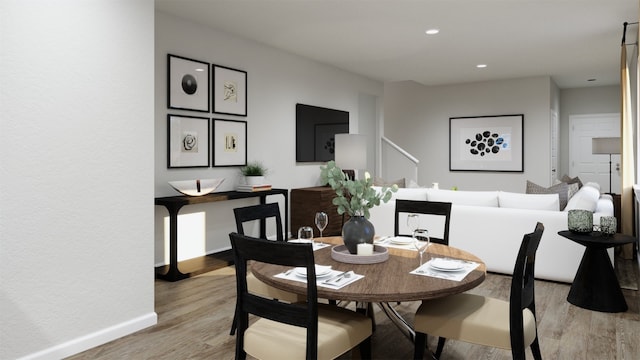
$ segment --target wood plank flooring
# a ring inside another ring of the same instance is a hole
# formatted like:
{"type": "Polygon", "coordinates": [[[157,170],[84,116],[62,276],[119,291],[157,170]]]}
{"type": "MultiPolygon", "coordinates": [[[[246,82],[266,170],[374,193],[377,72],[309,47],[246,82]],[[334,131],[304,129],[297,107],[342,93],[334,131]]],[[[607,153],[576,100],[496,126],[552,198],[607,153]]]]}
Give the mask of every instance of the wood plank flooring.
{"type": "MultiPolygon", "coordinates": [[[[234,268],[230,266],[177,282],[156,281],[156,311],[159,317],[157,325],[69,358],[74,360],[101,359],[234,359],[235,337],[229,335],[235,300],[234,268]]],[[[565,301],[570,285],[545,281],[536,281],[536,298],[539,335],[543,359],[639,359],[640,349],[640,293],[633,290],[622,290],[630,309],[624,313],[603,313],[582,309],[574,306],[565,301]]],[[[375,359],[412,359],[413,346],[375,306],[377,326],[373,339],[373,354],[375,359]]],[[[442,359],[511,359],[510,352],[456,341],[448,341],[442,359]]],[[[508,300],[510,278],[503,275],[489,274],[485,282],[471,292],[508,300]]],[[[418,303],[410,302],[397,305],[397,310],[408,319],[412,319],[418,303]]],[[[435,339],[429,339],[430,348],[435,349],[435,339]]],[[[339,359],[351,359],[351,354],[345,354],[339,359]]],[[[526,358],[533,358],[528,350],[526,358]]]]}

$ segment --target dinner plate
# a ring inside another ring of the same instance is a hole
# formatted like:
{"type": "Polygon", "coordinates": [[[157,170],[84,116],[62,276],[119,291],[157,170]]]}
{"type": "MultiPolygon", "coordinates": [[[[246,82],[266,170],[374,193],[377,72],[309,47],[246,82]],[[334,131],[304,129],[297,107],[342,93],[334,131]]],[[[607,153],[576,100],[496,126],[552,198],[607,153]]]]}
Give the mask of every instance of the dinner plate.
{"type": "Polygon", "coordinates": [[[457,260],[452,260],[437,258],[430,261],[429,265],[436,270],[441,271],[458,271],[464,269],[464,264],[457,260]]]}
{"type": "MultiPolygon", "coordinates": [[[[331,266],[319,265],[315,265],[316,275],[317,278],[325,277],[331,274],[332,270],[331,266]]],[[[307,271],[306,267],[296,267],[294,271],[295,274],[302,277],[307,277],[307,271]]]]}
{"type": "Polygon", "coordinates": [[[415,240],[411,237],[410,237],[396,236],[398,237],[393,237],[389,239],[389,243],[390,242],[397,245],[409,245],[413,243],[414,241],[415,240]]]}

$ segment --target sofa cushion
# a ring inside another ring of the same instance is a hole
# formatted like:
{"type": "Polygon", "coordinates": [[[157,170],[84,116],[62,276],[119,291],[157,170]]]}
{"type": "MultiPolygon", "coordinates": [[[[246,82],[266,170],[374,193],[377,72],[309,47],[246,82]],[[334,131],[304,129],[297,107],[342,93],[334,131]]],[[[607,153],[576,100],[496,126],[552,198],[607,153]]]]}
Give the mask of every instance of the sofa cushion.
{"type": "MultiPolygon", "coordinates": [[[[538,185],[528,180],[527,179],[526,186],[526,194],[557,194],[559,198],[559,210],[563,210],[566,206],[568,201],[569,196],[569,187],[567,183],[562,182],[552,186],[548,188],[538,185]]],[[[502,207],[502,203],[500,206],[502,207]]]]}
{"type": "Polygon", "coordinates": [[[567,206],[565,207],[564,211],[567,211],[575,209],[588,210],[592,212],[595,211],[600,197],[599,186],[594,183],[588,183],[583,186],[580,189],[568,202],[567,206]]]}
{"type": "MultiPolygon", "coordinates": [[[[427,188],[398,188],[397,192],[392,194],[391,200],[399,199],[408,200],[423,200],[421,201],[427,200],[427,188]]],[[[372,186],[378,192],[380,192],[382,188],[378,186],[372,186]]]]}
{"type": "Polygon", "coordinates": [[[547,194],[527,194],[508,192],[500,191],[498,195],[499,201],[499,206],[502,208],[527,209],[532,210],[540,210],[559,211],[560,205],[560,198],[557,193],[547,194]]]}
{"type": "Polygon", "coordinates": [[[457,205],[483,206],[494,207],[498,207],[498,191],[467,191],[445,190],[428,188],[427,191],[427,200],[431,201],[448,202],[457,205]]]}

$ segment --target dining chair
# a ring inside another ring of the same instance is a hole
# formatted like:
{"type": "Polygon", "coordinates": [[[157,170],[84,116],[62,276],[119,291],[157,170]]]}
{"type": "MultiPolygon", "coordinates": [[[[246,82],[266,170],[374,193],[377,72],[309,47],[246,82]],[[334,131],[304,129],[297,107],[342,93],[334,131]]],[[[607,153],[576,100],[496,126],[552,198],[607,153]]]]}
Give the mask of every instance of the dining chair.
{"type": "Polygon", "coordinates": [[[247,354],[259,359],[333,359],[358,346],[362,357],[371,358],[371,346],[372,324],[371,319],[364,315],[344,308],[318,303],[315,263],[312,245],[307,243],[276,242],[246,236],[231,232],[230,237],[236,268],[236,277],[238,308],[238,325],[236,339],[236,359],[246,359],[247,354]],[[306,301],[295,303],[284,302],[260,296],[249,291],[247,281],[247,265],[248,261],[253,261],[292,267],[304,267],[307,275],[306,301]],[[249,326],[249,313],[257,318],[249,326]]]}
{"type": "Polygon", "coordinates": [[[544,230],[543,224],[538,222],[533,233],[524,235],[517,257],[513,273],[509,301],[472,294],[464,293],[426,301],[421,304],[415,314],[414,325],[416,334],[415,341],[414,359],[422,359],[426,345],[427,334],[440,337],[435,355],[436,359],[441,355],[446,339],[453,339],[482,345],[511,350],[513,359],[525,359],[525,349],[530,346],[534,359],[542,359],[538,340],[535,309],[534,279],[535,255],[544,230]]]}
{"type": "MultiPolygon", "coordinates": [[[[395,205],[395,215],[394,236],[411,236],[414,234],[403,234],[400,226],[401,214],[417,214],[434,215],[424,218],[431,224],[442,224],[442,237],[436,237],[430,236],[431,242],[448,245],[449,241],[449,228],[451,212],[451,203],[445,202],[439,202],[416,200],[405,200],[397,199],[395,205]]],[[[426,228],[430,233],[441,234],[432,230],[430,226],[426,226],[422,223],[420,228],[426,228]]]]}
{"type": "MultiPolygon", "coordinates": [[[[264,222],[268,219],[275,219],[276,227],[276,241],[285,241],[280,212],[278,203],[268,203],[237,208],[233,208],[237,229],[237,233],[244,235],[244,224],[248,222],[259,220],[264,222]]],[[[264,296],[291,302],[305,301],[303,296],[281,290],[268,285],[257,279],[253,274],[249,273],[247,276],[248,287],[250,291],[264,296]]],[[[237,324],[236,314],[234,315],[230,335],[234,335],[236,330],[237,324]]]]}

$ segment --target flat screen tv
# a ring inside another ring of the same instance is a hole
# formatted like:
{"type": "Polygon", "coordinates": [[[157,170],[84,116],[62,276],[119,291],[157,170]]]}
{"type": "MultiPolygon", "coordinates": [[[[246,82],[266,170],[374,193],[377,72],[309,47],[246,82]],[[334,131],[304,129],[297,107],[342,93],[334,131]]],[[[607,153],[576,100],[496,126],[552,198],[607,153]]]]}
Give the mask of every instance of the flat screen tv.
{"type": "Polygon", "coordinates": [[[324,162],[336,159],[334,154],[335,146],[335,134],[340,133],[349,133],[349,113],[350,112],[302,104],[296,104],[296,162],[324,162]]]}

